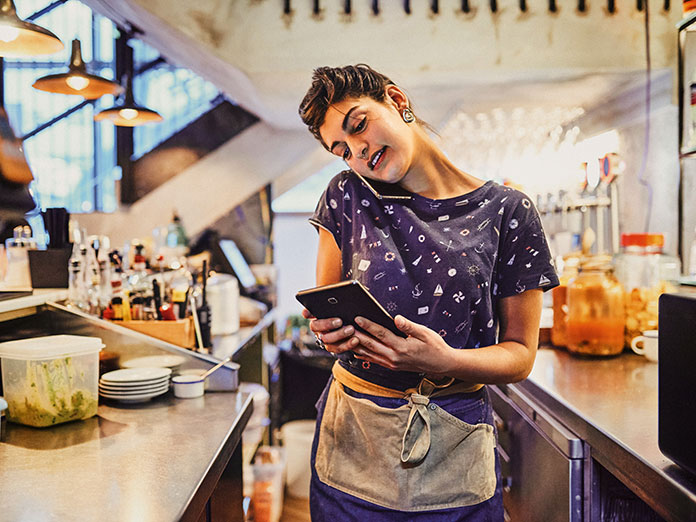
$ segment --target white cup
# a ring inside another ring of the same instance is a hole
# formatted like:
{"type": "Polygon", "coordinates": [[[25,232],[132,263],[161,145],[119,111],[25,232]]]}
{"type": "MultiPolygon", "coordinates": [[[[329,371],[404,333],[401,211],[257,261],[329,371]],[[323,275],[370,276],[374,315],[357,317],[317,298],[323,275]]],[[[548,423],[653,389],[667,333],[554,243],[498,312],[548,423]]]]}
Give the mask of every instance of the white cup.
{"type": "Polygon", "coordinates": [[[631,342],[631,347],[634,352],[640,355],[644,355],[650,362],[658,362],[658,330],[645,330],[642,335],[634,337],[631,342]],[[642,347],[637,346],[641,343],[642,347]]]}

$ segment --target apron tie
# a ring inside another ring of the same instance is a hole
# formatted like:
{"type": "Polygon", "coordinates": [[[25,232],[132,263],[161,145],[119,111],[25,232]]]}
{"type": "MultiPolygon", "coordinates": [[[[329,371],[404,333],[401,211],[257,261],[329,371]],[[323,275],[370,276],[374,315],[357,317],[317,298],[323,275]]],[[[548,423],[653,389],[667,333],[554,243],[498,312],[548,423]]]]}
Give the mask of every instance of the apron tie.
{"type": "Polygon", "coordinates": [[[408,464],[415,465],[419,463],[424,459],[430,448],[431,438],[430,414],[428,407],[430,401],[427,396],[412,392],[408,398],[411,409],[409,415],[406,428],[402,440],[401,461],[408,464]]]}

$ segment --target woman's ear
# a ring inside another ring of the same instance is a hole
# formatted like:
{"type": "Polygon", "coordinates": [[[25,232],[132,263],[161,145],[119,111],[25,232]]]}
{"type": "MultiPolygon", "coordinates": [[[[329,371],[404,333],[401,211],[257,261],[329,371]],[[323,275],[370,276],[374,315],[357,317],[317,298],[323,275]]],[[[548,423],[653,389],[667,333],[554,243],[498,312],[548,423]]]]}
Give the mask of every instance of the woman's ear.
{"type": "Polygon", "coordinates": [[[391,105],[399,112],[404,109],[410,107],[408,98],[404,92],[398,86],[391,84],[386,87],[385,91],[386,97],[385,102],[389,105],[391,105]]]}

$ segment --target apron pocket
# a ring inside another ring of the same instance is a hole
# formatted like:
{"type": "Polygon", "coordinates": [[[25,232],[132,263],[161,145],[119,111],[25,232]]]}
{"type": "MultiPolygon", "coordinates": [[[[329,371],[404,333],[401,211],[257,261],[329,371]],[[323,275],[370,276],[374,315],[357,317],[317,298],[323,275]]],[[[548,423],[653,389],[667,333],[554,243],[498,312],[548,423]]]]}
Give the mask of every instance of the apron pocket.
{"type": "Polygon", "coordinates": [[[401,462],[402,440],[411,410],[409,405],[393,408],[383,408],[366,399],[353,397],[345,393],[342,385],[335,381],[330,386],[325,410],[320,427],[315,466],[318,478],[324,483],[363,500],[391,509],[405,511],[426,511],[474,505],[493,497],[496,485],[495,462],[495,437],[492,426],[485,423],[469,424],[453,416],[432,402],[427,405],[430,428],[430,446],[424,459],[415,464],[401,462]]]}

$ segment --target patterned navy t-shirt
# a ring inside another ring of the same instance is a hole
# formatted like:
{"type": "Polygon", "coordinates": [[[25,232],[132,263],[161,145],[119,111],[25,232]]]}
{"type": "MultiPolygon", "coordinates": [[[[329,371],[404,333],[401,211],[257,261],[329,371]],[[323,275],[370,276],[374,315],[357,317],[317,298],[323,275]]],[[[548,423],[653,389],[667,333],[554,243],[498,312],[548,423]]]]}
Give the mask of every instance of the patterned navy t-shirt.
{"type": "MultiPolygon", "coordinates": [[[[360,280],[392,316],[400,314],[437,332],[454,348],[476,348],[497,343],[497,300],[536,288],[549,289],[559,284],[539,216],[531,201],[520,191],[489,181],[474,191],[455,198],[435,200],[405,191],[398,186],[369,181],[350,171],[343,171],[331,180],[309,222],[330,231],[341,251],[343,278],[360,280]]],[[[341,360],[346,368],[363,378],[382,385],[402,389],[417,384],[419,375],[411,372],[394,372],[374,364],[364,363],[349,354],[341,360]]]]}

